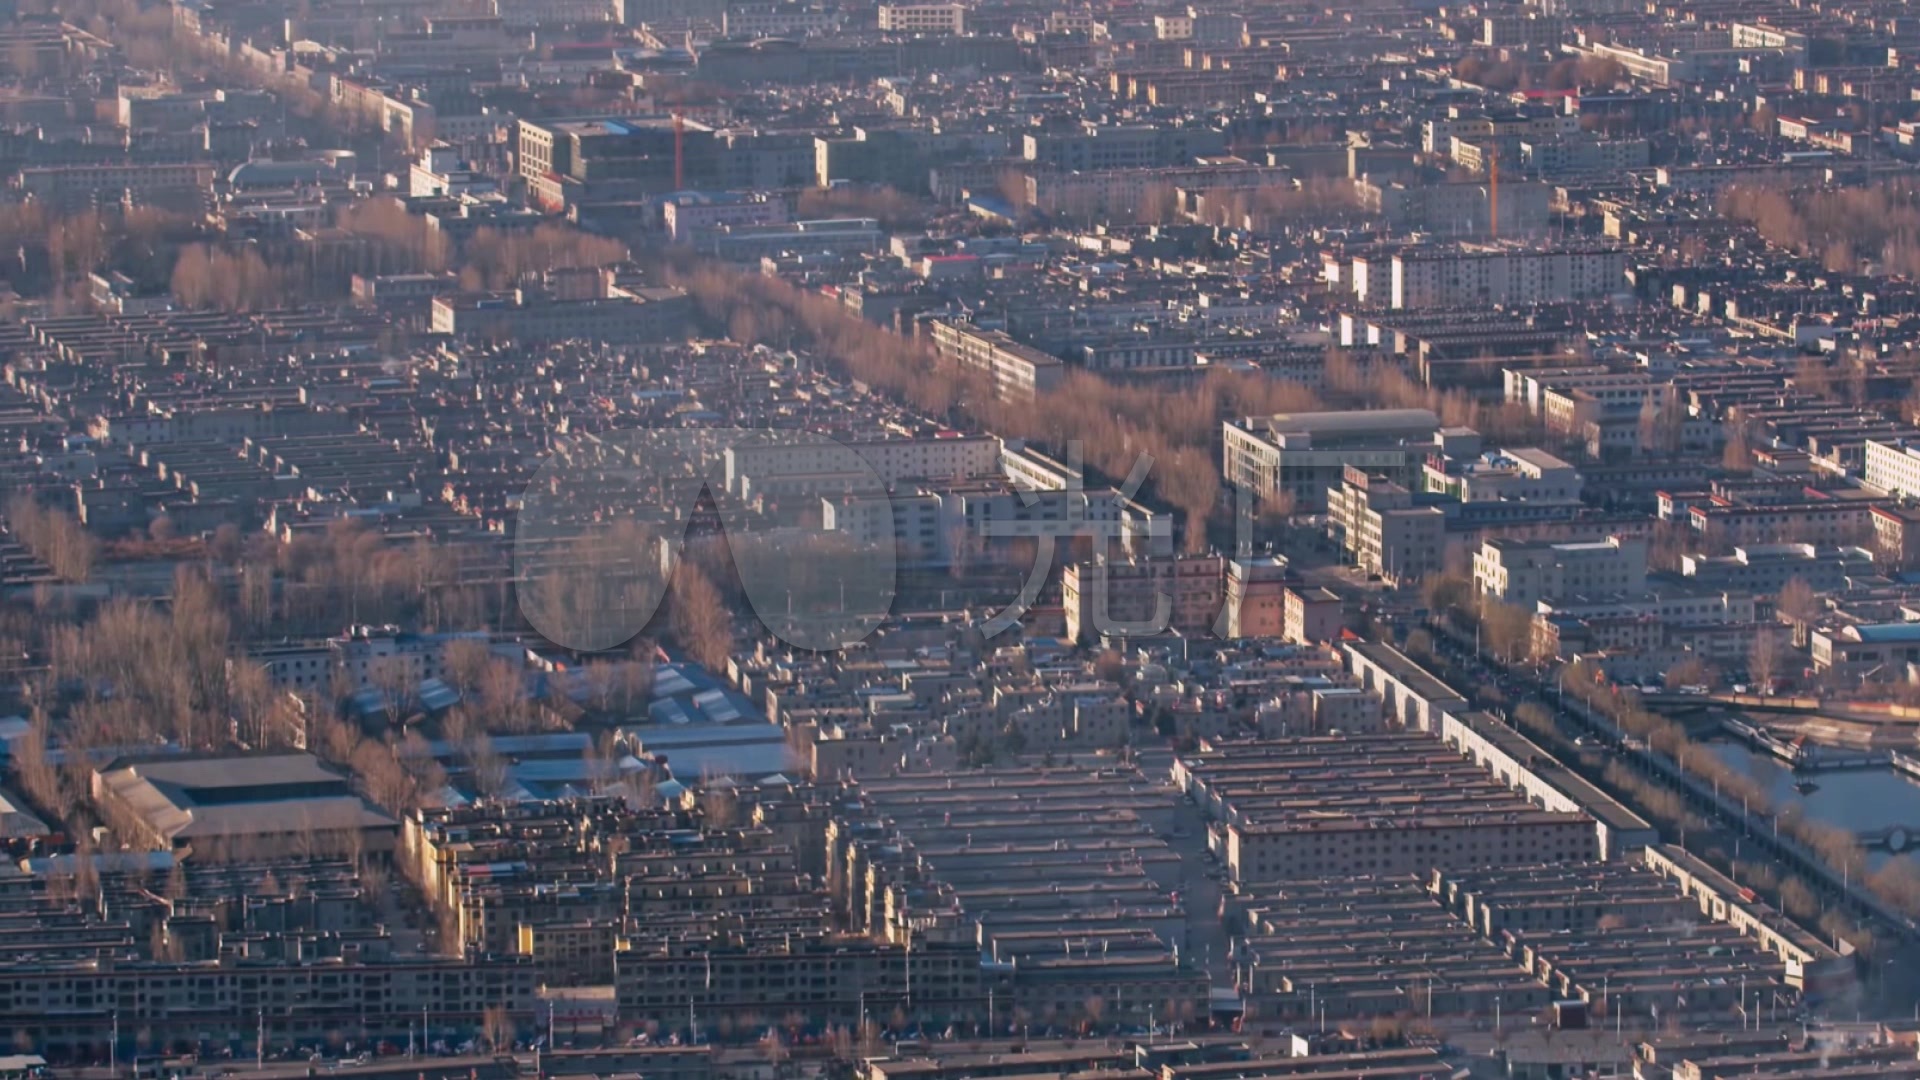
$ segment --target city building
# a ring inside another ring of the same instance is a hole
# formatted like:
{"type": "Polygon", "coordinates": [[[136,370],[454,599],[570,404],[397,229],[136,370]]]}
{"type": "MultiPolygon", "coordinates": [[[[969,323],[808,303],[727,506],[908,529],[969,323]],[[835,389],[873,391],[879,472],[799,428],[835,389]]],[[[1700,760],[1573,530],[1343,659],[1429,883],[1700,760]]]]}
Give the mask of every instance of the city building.
{"type": "Polygon", "coordinates": [[[1647,543],[1643,537],[1614,535],[1596,542],[1560,543],[1499,538],[1486,541],[1474,557],[1474,581],[1476,592],[1490,599],[1531,609],[1538,601],[1577,597],[1637,596],[1647,588],[1647,543]]]}
{"type": "Polygon", "coordinates": [[[1061,589],[1069,639],[1086,641],[1156,635],[1170,630],[1191,635],[1213,631],[1226,599],[1225,559],[1211,555],[1135,559],[1126,562],[1101,559],[1070,564],[1063,570],[1061,589]]]}
{"type": "Polygon", "coordinates": [[[1228,482],[1265,500],[1286,499],[1301,510],[1327,507],[1329,493],[1343,482],[1350,466],[1411,487],[1429,452],[1463,452],[1471,437],[1442,433],[1438,416],[1424,409],[1384,409],[1367,411],[1285,414],[1229,420],[1223,423],[1223,473],[1228,482]]]}
{"type": "MultiPolygon", "coordinates": [[[[1287,587],[1289,576],[1287,561],[1281,556],[1263,558],[1236,558],[1228,561],[1225,591],[1226,636],[1231,637],[1279,637],[1286,632],[1286,601],[1291,592],[1287,587]]],[[[1289,637],[1289,641],[1303,641],[1308,639],[1289,637]]]]}
{"type": "Polygon", "coordinates": [[[1727,556],[1683,555],[1681,573],[1691,581],[1703,587],[1743,590],[1759,594],[1777,594],[1788,582],[1798,579],[1820,593],[1845,589],[1850,578],[1870,576],[1876,572],[1873,553],[1858,547],[1817,547],[1810,543],[1739,545],[1727,556]]]}
{"type": "Polygon", "coordinates": [[[1379,474],[1348,465],[1342,484],[1328,495],[1327,527],[1330,538],[1339,546],[1346,559],[1367,574],[1395,584],[1415,581],[1441,568],[1447,527],[1445,511],[1434,505],[1416,505],[1414,497],[1405,486],[1379,474]]]}
{"type": "Polygon", "coordinates": [[[1601,299],[1625,291],[1626,251],[1611,248],[1571,247],[1538,249],[1506,245],[1403,251],[1392,256],[1386,296],[1363,293],[1360,299],[1398,310],[1523,305],[1601,299]]]}
{"type": "Polygon", "coordinates": [[[197,859],[218,860],[268,857],[300,851],[379,854],[393,850],[399,823],[374,808],[355,792],[349,778],[309,755],[295,752],[226,756],[169,755],[119,758],[100,766],[93,774],[92,795],[109,819],[147,845],[197,859]]]}
{"type": "Polygon", "coordinates": [[[1286,589],[1284,600],[1284,627],[1282,636],[1288,641],[1300,644],[1318,644],[1331,642],[1339,638],[1344,627],[1343,601],[1335,594],[1323,588],[1294,588],[1286,589]]]}
{"type": "Polygon", "coordinates": [[[1594,820],[1584,812],[1540,810],[1428,733],[1393,733],[1243,744],[1181,757],[1175,767],[1175,783],[1222,824],[1226,838],[1224,860],[1235,881],[1262,881],[1299,876],[1423,874],[1436,868],[1528,865],[1592,859],[1598,853],[1594,820]]]}
{"type": "Polygon", "coordinates": [[[962,4],[924,3],[891,3],[879,5],[877,10],[878,26],[882,32],[893,33],[962,35],[966,33],[967,8],[962,4]]]}
{"type": "Polygon", "coordinates": [[[980,329],[963,323],[935,320],[928,325],[933,346],[942,358],[984,373],[990,377],[995,395],[1004,400],[1016,401],[1031,400],[1038,394],[1052,391],[1065,380],[1065,364],[1059,358],[1017,341],[1002,331],[980,329]]]}

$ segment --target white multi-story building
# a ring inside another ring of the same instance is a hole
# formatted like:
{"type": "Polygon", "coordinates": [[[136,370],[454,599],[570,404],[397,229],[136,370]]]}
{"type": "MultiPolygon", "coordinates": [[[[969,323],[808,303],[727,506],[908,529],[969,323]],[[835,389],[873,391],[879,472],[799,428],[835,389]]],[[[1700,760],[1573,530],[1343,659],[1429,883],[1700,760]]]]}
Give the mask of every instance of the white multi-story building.
{"type": "Polygon", "coordinates": [[[841,19],[838,13],[791,3],[753,3],[729,5],[723,16],[723,34],[733,38],[802,37],[832,33],[840,29],[841,19]]]}
{"type": "Polygon", "coordinates": [[[1329,491],[1344,481],[1348,467],[1379,475],[1411,488],[1427,455],[1433,451],[1478,452],[1477,437],[1466,431],[1443,440],[1438,416],[1420,408],[1379,410],[1285,414],[1227,420],[1223,427],[1223,471],[1228,482],[1265,500],[1284,495],[1292,498],[1299,507],[1324,508],[1329,491]]]}
{"type": "Polygon", "coordinates": [[[1920,495],[1920,446],[1910,445],[1904,441],[1892,442],[1870,439],[1865,442],[1863,481],[1867,486],[1890,495],[1920,495]]]}
{"type": "Polygon", "coordinates": [[[965,31],[966,8],[959,4],[883,4],[878,7],[878,26],[882,32],[963,35],[965,31]]]}
{"type": "Polygon", "coordinates": [[[862,464],[885,486],[912,479],[979,478],[1000,475],[1001,442],[992,435],[939,438],[880,439],[843,442],[809,441],[792,445],[765,445],[728,448],[724,453],[726,489],[739,496],[803,493],[816,488],[796,487],[786,481],[818,479],[826,487],[843,487],[843,476],[862,464]]]}
{"type": "Polygon", "coordinates": [[[1602,597],[1639,594],[1645,590],[1647,577],[1647,546],[1644,538],[1615,535],[1603,541],[1560,543],[1499,538],[1484,542],[1474,561],[1474,584],[1481,595],[1506,603],[1533,609],[1537,602],[1571,596],[1602,597]]]}
{"type": "Polygon", "coordinates": [[[1393,255],[1388,305],[1395,309],[1474,307],[1535,304],[1602,299],[1625,288],[1626,253],[1622,250],[1602,247],[1534,249],[1500,246],[1464,245],[1456,249],[1412,250],[1393,255]]]}
{"type": "Polygon", "coordinates": [[[1429,458],[1424,469],[1424,490],[1453,495],[1462,502],[1525,500],[1577,502],[1581,497],[1583,481],[1577,469],[1557,456],[1537,448],[1520,448],[1488,452],[1480,457],[1463,462],[1429,458]]]}
{"type": "Polygon", "coordinates": [[[934,320],[930,330],[933,345],[941,357],[990,376],[996,398],[1003,400],[1030,401],[1038,394],[1055,389],[1065,379],[1065,363],[1057,357],[1017,341],[1003,331],[983,329],[962,323],[934,320]]]}
{"type": "Polygon", "coordinates": [[[1328,495],[1328,532],[1355,566],[1392,584],[1417,580],[1442,568],[1446,514],[1435,505],[1416,506],[1407,487],[1353,466],[1347,470],[1344,482],[1328,495]]]}
{"type": "Polygon", "coordinates": [[[696,244],[706,234],[725,228],[784,224],[789,220],[785,200],[759,195],[724,194],[718,195],[687,193],[675,196],[666,202],[663,209],[663,220],[670,242],[677,245],[696,244]]]}

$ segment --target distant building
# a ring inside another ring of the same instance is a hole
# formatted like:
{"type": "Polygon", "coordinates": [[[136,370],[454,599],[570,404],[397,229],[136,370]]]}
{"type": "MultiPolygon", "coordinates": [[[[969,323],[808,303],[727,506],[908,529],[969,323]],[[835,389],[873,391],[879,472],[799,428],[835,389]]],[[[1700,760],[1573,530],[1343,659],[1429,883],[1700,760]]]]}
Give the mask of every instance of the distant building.
{"type": "Polygon", "coordinates": [[[1446,515],[1435,505],[1417,505],[1411,492],[1402,484],[1380,474],[1349,465],[1342,483],[1328,496],[1328,531],[1350,563],[1369,575],[1376,575],[1390,584],[1415,581],[1441,568],[1445,545],[1446,515]]]}
{"type": "Polygon", "coordinates": [[[964,323],[935,320],[929,325],[934,348],[943,358],[984,373],[990,377],[996,397],[1012,401],[1032,400],[1036,395],[1053,390],[1065,379],[1065,364],[1060,358],[1019,342],[1002,331],[980,329],[964,323]]]}
{"type": "Polygon", "coordinates": [[[753,224],[720,224],[709,231],[700,246],[725,260],[751,262],[788,253],[808,255],[817,254],[852,255],[880,251],[885,242],[885,233],[873,218],[848,218],[753,224]]]}
{"type": "Polygon", "coordinates": [[[1890,569],[1905,570],[1920,566],[1920,508],[1901,506],[1876,506],[1872,512],[1873,538],[1874,552],[1880,563],[1890,569]]]}
{"type": "Polygon", "coordinates": [[[190,850],[198,859],[271,858],[306,850],[381,854],[394,848],[399,823],[362,800],[347,777],[304,752],[223,756],[176,755],[120,758],[98,768],[93,775],[92,794],[108,820],[131,833],[125,839],[176,851],[190,850]]]}
{"type": "Polygon", "coordinates": [[[882,4],[877,8],[878,27],[882,32],[897,33],[962,35],[966,33],[966,7],[960,4],[926,3],[882,4]]]}
{"type": "Polygon", "coordinates": [[[1920,623],[1894,623],[1851,625],[1836,629],[1824,628],[1813,630],[1810,639],[1810,655],[1815,673],[1846,679],[1895,682],[1911,681],[1910,671],[1920,663],[1920,623]]]}
{"type": "Polygon", "coordinates": [[[780,225],[788,222],[787,206],[783,200],[763,195],[684,193],[669,197],[663,207],[664,224],[671,243],[683,245],[699,243],[709,233],[726,227],[780,225]]]}
{"type": "Polygon", "coordinates": [[[1188,165],[1199,157],[1221,154],[1227,149],[1225,135],[1216,129],[1200,127],[1175,127],[1145,124],[1109,125],[1085,122],[1076,130],[1025,134],[1021,149],[1023,157],[1034,165],[1069,172],[1130,168],[1162,168],[1188,165]]]}
{"type": "Polygon", "coordinates": [[[1323,588],[1287,588],[1284,599],[1284,636],[1287,641],[1298,644],[1315,644],[1331,642],[1339,637],[1344,627],[1343,602],[1339,596],[1323,588]]]}
{"type": "Polygon", "coordinates": [[[1802,543],[1740,545],[1728,556],[1686,555],[1682,557],[1682,573],[1692,581],[1704,587],[1743,589],[1760,594],[1776,593],[1791,580],[1800,579],[1820,593],[1844,589],[1849,578],[1876,573],[1873,553],[1858,547],[1823,547],[1802,543]]]}
{"type": "Polygon", "coordinates": [[[1464,503],[1481,501],[1530,500],[1577,502],[1582,494],[1583,482],[1578,470],[1569,463],[1546,451],[1535,448],[1518,448],[1488,452],[1480,457],[1463,461],[1430,458],[1423,469],[1424,490],[1450,495],[1464,503]]]}
{"type": "Polygon", "coordinates": [[[1451,445],[1461,452],[1471,440],[1463,436],[1443,439],[1438,416],[1425,409],[1387,409],[1379,410],[1287,414],[1226,420],[1223,426],[1223,469],[1226,481],[1265,500],[1286,496],[1302,509],[1320,509],[1327,505],[1328,492],[1342,482],[1349,465],[1411,487],[1427,455],[1451,445]]]}
{"type": "Polygon", "coordinates": [[[1486,541],[1474,559],[1475,590],[1490,599],[1531,609],[1538,600],[1578,597],[1637,596],[1647,587],[1647,546],[1645,538],[1616,535],[1600,542],[1559,543],[1498,538],[1486,541]]]}
{"type": "Polygon", "coordinates": [[[1285,598],[1291,591],[1287,589],[1288,565],[1283,557],[1235,558],[1227,564],[1225,604],[1227,637],[1280,637],[1285,632],[1285,598]]]}
{"type": "Polygon", "coordinates": [[[610,290],[599,296],[562,299],[544,297],[518,289],[504,293],[469,293],[435,296],[432,301],[431,332],[456,337],[490,337],[536,341],[597,340],[629,342],[660,342],[680,339],[691,310],[685,293],[676,289],[610,290]]]}
{"type": "MultiPolygon", "coordinates": [[[[1361,206],[1399,228],[1417,229],[1443,237],[1484,237],[1492,232],[1493,187],[1485,181],[1434,183],[1410,183],[1362,176],[1354,184],[1361,206]]],[[[1552,189],[1544,183],[1513,180],[1501,183],[1498,195],[1498,235],[1514,239],[1542,232],[1551,221],[1552,189]]]]}
{"type": "Polygon", "coordinates": [[[1626,252],[1611,248],[1565,248],[1539,249],[1504,247],[1466,247],[1450,250],[1409,250],[1394,255],[1391,264],[1391,287],[1385,305],[1397,309],[1536,304],[1600,299],[1625,290],[1626,252]]]}
{"type": "Polygon", "coordinates": [[[1173,629],[1190,635],[1210,632],[1224,603],[1224,560],[1218,556],[1177,556],[1123,561],[1096,560],[1069,565],[1063,573],[1061,585],[1069,638],[1092,641],[1105,637],[1150,636],[1173,629]]]}
{"type": "Polygon", "coordinates": [[[727,6],[722,23],[723,34],[730,38],[797,37],[832,33],[840,28],[842,18],[837,12],[814,8],[791,2],[770,3],[732,3],[727,6]]]}
{"type": "Polygon", "coordinates": [[[135,205],[152,205],[167,208],[198,207],[199,202],[211,194],[215,166],[208,164],[145,163],[129,165],[106,164],[29,166],[20,170],[16,184],[23,193],[66,212],[130,198],[135,205]]]}
{"type": "Polygon", "coordinates": [[[1888,495],[1920,496],[1920,446],[1911,445],[1904,441],[1890,442],[1869,438],[1864,445],[1864,469],[1862,479],[1865,485],[1888,495]]]}

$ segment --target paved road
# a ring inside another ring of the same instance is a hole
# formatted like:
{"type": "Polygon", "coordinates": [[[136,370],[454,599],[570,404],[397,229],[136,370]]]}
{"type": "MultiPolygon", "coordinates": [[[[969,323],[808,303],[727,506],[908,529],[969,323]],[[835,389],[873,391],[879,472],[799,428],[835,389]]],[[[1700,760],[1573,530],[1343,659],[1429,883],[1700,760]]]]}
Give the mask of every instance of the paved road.
{"type": "Polygon", "coordinates": [[[1179,891],[1188,915],[1186,940],[1181,944],[1183,956],[1205,966],[1214,986],[1224,988],[1233,986],[1229,949],[1230,938],[1219,915],[1225,867],[1207,856],[1207,822],[1201,811],[1174,788],[1169,777],[1175,754],[1163,745],[1136,751],[1136,761],[1145,776],[1164,786],[1167,796],[1175,804],[1174,823],[1168,845],[1181,859],[1179,891]]]}

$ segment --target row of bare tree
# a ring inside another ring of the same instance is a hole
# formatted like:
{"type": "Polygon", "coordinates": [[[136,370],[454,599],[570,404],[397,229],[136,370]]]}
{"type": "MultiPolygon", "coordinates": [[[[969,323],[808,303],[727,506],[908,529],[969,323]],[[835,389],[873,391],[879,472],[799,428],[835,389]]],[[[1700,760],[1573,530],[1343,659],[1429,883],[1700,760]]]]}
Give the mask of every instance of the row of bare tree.
{"type": "Polygon", "coordinates": [[[13,535],[57,576],[68,582],[84,582],[90,579],[98,553],[98,543],[70,513],[41,506],[31,495],[21,494],[8,501],[6,508],[6,522],[13,535]]]}
{"type": "Polygon", "coordinates": [[[1078,444],[1088,465],[1116,480],[1126,477],[1140,459],[1151,459],[1148,488],[1186,514],[1189,547],[1205,546],[1207,521],[1217,509],[1221,487],[1218,452],[1221,421],[1227,417],[1314,409],[1321,403],[1316,393],[1297,383],[1253,374],[1214,372],[1176,394],[1111,382],[1089,372],[1071,371],[1061,387],[1030,402],[998,400],[979,375],[940,360],[925,341],[905,337],[859,319],[830,298],[798,289],[787,283],[706,263],[673,268],[672,279],[688,291],[711,324],[744,342],[807,347],[841,372],[936,417],[969,422],[1008,437],[1026,438],[1064,455],[1069,444],[1078,444]]]}
{"type": "Polygon", "coordinates": [[[1920,185],[1905,179],[1883,181],[1870,187],[1792,192],[1761,177],[1731,189],[1722,196],[1719,210],[1730,218],[1752,225],[1768,243],[1820,261],[1829,271],[1857,273],[1861,259],[1878,259],[1887,272],[1910,276],[1920,275],[1920,185]]]}
{"type": "Polygon", "coordinates": [[[456,270],[459,288],[470,291],[507,289],[528,273],[552,269],[605,267],[624,261],[629,255],[622,243],[557,223],[545,223],[528,230],[479,229],[458,251],[451,248],[443,232],[430,228],[423,216],[410,214],[397,200],[382,197],[343,210],[338,221],[340,241],[301,255],[305,257],[269,260],[253,245],[219,246],[192,243],[181,248],[171,276],[171,288],[178,301],[189,308],[246,311],[288,306],[317,295],[343,294],[352,275],[456,270]]]}

